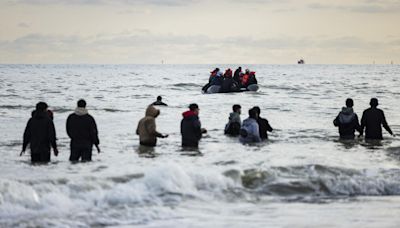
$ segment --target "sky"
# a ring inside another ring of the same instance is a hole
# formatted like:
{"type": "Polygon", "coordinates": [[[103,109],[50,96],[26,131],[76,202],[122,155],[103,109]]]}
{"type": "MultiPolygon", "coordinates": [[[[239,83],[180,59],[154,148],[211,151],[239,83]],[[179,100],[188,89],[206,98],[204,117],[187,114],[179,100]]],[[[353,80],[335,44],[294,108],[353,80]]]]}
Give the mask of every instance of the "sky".
{"type": "Polygon", "coordinates": [[[0,0],[0,63],[53,64],[158,64],[162,62],[173,64],[214,64],[218,63],[263,64],[294,64],[303,57],[307,63],[320,64],[381,64],[400,63],[400,0],[337,0],[333,1],[301,0],[0,0]]]}

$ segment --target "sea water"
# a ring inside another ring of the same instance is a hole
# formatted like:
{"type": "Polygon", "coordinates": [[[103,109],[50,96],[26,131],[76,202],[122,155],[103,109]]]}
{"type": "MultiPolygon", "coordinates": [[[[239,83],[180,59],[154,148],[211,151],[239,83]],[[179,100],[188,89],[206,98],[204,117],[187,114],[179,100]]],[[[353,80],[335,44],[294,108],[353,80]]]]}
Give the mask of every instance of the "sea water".
{"type": "Polygon", "coordinates": [[[361,139],[346,142],[338,140],[338,133],[332,122],[349,96],[355,100],[354,108],[360,119],[364,109],[368,108],[370,98],[377,97],[389,123],[395,133],[400,133],[400,89],[400,65],[242,65],[256,71],[260,87],[259,92],[202,95],[201,88],[208,80],[209,72],[215,67],[235,69],[235,65],[0,65],[0,227],[128,227],[136,225],[143,227],[326,227],[400,227],[400,140],[385,133],[382,142],[366,142],[361,139]],[[60,154],[47,165],[31,165],[29,151],[20,158],[23,131],[35,105],[39,101],[46,101],[53,112],[60,154]],[[66,118],[74,109],[79,98],[86,99],[89,111],[97,121],[102,153],[93,155],[93,162],[73,164],[69,162],[69,140],[65,130],[66,118]],[[242,105],[242,119],[246,118],[248,109],[256,105],[261,108],[261,116],[268,119],[274,130],[269,136],[269,140],[258,145],[241,145],[236,138],[224,136],[223,131],[233,104],[242,105]],[[146,106],[155,100],[157,95],[162,95],[169,107],[160,107],[161,115],[156,119],[158,132],[169,134],[168,138],[159,140],[156,149],[139,148],[138,137],[135,133],[138,121],[144,116],[146,106]],[[200,120],[208,132],[202,139],[198,150],[186,151],[181,148],[180,124],[182,114],[190,103],[198,103],[200,107],[200,120]]]}

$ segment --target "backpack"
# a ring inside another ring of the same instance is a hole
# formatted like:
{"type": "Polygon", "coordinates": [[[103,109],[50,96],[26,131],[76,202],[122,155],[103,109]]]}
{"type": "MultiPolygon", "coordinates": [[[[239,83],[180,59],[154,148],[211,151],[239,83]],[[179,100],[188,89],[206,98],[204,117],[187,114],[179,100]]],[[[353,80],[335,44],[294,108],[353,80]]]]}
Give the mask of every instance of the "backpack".
{"type": "Polygon", "coordinates": [[[232,124],[231,122],[225,131],[225,135],[226,134],[234,136],[238,136],[240,133],[241,126],[240,123],[236,122],[232,122],[232,124]]]}

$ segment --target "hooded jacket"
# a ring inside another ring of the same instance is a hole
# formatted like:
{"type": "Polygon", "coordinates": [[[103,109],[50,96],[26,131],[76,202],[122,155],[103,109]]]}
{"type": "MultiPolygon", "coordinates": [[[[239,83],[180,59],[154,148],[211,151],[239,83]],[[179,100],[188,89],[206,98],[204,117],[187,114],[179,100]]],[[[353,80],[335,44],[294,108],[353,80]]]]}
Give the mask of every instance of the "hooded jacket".
{"type": "Polygon", "coordinates": [[[257,120],[257,122],[259,126],[260,138],[263,139],[268,139],[268,132],[272,132],[273,130],[273,129],[270,125],[267,119],[260,117],[257,120]]]}
{"type": "Polygon", "coordinates": [[[136,134],[139,135],[140,144],[143,145],[152,146],[156,146],[157,141],[157,137],[161,137],[162,135],[156,131],[156,127],[155,118],[159,115],[160,111],[153,106],[151,105],[146,109],[145,116],[145,117],[140,120],[137,127],[136,134]]]}
{"type": "Polygon", "coordinates": [[[261,142],[261,139],[259,133],[259,126],[256,120],[252,118],[248,118],[244,120],[241,128],[241,134],[239,138],[240,142],[245,143],[261,142]],[[244,135],[243,136],[242,132],[243,132],[247,133],[244,135]]]}
{"type": "Polygon", "coordinates": [[[358,116],[354,113],[353,108],[349,107],[343,107],[341,112],[338,115],[333,122],[335,126],[339,127],[339,133],[341,138],[344,139],[354,139],[355,135],[355,130],[359,131],[361,134],[361,127],[359,123],[358,116]]]}
{"type": "Polygon", "coordinates": [[[57,148],[56,141],[56,133],[53,121],[50,118],[46,112],[40,112],[36,111],[31,119],[30,118],[25,129],[23,139],[23,150],[25,150],[28,144],[30,144],[31,154],[45,154],[50,153],[50,144],[53,148],[57,148]]]}
{"type": "Polygon", "coordinates": [[[201,124],[198,115],[192,111],[187,111],[182,114],[183,118],[181,122],[181,124],[182,146],[189,147],[198,147],[199,140],[201,139],[202,135],[201,128],[201,124]]]}
{"type": "Polygon", "coordinates": [[[234,136],[240,135],[239,134],[241,126],[241,121],[240,114],[236,112],[231,112],[229,118],[229,122],[226,124],[225,129],[225,134],[231,135],[234,136]]]}
{"type": "Polygon", "coordinates": [[[393,134],[392,131],[388,125],[384,113],[381,109],[375,108],[369,108],[364,111],[363,114],[361,121],[361,130],[362,132],[364,128],[366,128],[365,137],[367,139],[379,139],[379,140],[383,139],[382,134],[382,126],[391,134],[393,134]]]}
{"type": "Polygon", "coordinates": [[[98,131],[96,123],[93,117],[89,114],[87,109],[79,107],[75,109],[74,113],[70,114],[67,119],[66,128],[68,136],[71,138],[71,146],[82,147],[90,147],[94,145],[99,145],[98,131]]]}

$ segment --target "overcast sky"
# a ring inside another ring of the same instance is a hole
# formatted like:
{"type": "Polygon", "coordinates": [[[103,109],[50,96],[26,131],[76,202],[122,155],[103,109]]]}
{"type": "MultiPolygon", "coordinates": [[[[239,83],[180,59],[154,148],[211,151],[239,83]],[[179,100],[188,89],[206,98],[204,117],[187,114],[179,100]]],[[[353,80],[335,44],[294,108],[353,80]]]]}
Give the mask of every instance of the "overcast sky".
{"type": "Polygon", "coordinates": [[[400,0],[337,0],[333,1],[301,0],[0,0],[0,63],[157,63],[161,62],[182,64],[193,63],[233,63],[290,64],[303,57],[309,63],[334,64],[339,63],[350,64],[391,63],[400,63],[400,0]]]}

